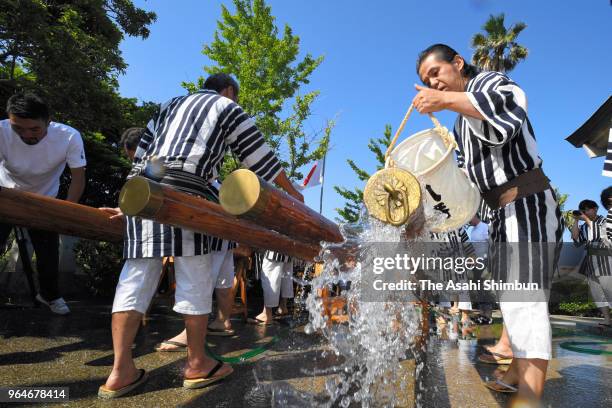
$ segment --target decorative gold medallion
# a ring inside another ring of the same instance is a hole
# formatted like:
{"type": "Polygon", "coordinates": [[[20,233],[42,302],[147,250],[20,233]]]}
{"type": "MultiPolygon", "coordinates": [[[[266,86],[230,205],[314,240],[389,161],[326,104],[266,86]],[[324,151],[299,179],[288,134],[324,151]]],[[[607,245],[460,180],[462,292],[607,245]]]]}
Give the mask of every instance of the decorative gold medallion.
{"type": "Polygon", "coordinates": [[[409,172],[405,170],[397,168],[388,168],[376,172],[368,181],[364,190],[364,202],[371,216],[372,216],[384,222],[397,226],[407,223],[412,215],[420,208],[421,202],[421,192],[418,180],[409,172]]]}

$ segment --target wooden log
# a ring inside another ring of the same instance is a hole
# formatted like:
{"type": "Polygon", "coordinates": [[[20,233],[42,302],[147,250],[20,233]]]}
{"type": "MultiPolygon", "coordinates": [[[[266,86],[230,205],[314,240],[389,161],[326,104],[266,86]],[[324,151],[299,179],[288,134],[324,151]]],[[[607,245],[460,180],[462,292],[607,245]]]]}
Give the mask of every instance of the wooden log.
{"type": "Polygon", "coordinates": [[[217,204],[200,197],[180,192],[143,177],[134,177],[125,184],[120,195],[119,204],[124,214],[152,219],[163,224],[173,225],[225,239],[232,240],[245,245],[258,248],[278,251],[301,259],[312,260],[319,254],[320,249],[317,245],[299,242],[288,237],[255,224],[228,214],[217,204]]]}
{"type": "Polygon", "coordinates": [[[295,239],[318,244],[322,241],[338,243],[344,240],[342,235],[337,225],[284,192],[261,179],[249,170],[241,169],[235,171],[225,178],[220,190],[220,203],[224,210],[233,215],[250,220],[258,224],[286,235],[295,239]]]}
{"type": "Polygon", "coordinates": [[[119,242],[123,240],[125,229],[125,223],[123,219],[110,220],[109,215],[103,211],[96,208],[10,188],[0,187],[0,222],[23,227],[55,232],[66,235],[95,240],[114,242],[119,242]]]}

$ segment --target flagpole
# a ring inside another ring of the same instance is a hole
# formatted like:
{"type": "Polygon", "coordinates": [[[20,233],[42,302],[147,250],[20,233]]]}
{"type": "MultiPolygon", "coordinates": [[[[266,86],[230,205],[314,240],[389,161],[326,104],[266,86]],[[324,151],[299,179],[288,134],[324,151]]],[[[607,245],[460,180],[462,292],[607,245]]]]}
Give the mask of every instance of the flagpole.
{"type": "Polygon", "coordinates": [[[322,182],[321,181],[320,201],[320,214],[322,214],[323,202],[323,194],[325,178],[325,167],[326,161],[327,149],[326,151],[323,159],[321,176],[322,182]]]}

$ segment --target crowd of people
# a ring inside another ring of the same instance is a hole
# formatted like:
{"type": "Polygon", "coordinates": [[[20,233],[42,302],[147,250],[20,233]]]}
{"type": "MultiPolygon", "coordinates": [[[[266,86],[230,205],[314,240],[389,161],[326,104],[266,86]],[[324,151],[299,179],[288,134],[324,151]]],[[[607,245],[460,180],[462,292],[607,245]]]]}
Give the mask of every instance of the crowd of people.
{"type": "MultiPolygon", "coordinates": [[[[436,43],[418,56],[417,73],[425,86],[417,86],[413,104],[421,114],[447,110],[459,113],[454,128],[459,165],[481,192],[489,211],[470,221],[471,241],[497,244],[512,242],[560,243],[564,226],[555,193],[543,171],[528,113],[525,92],[503,73],[479,71],[450,47],[436,43]]],[[[113,367],[98,396],[109,399],[127,394],[146,381],[147,372],[137,368],[132,357],[132,347],[140,322],[156,291],[164,258],[173,257],[176,284],[174,311],[184,316],[185,330],[157,346],[158,351],[187,351],[183,385],[187,388],[201,388],[231,375],[232,367],[205,354],[207,335],[230,336],[235,334],[230,318],[232,303],[231,290],[234,280],[234,243],[194,231],[122,214],[119,208],[104,207],[110,218],[125,217],[124,263],[112,306],[113,367]],[[218,302],[216,319],[210,323],[208,316],[212,311],[213,292],[218,302]]],[[[228,74],[214,74],[207,79],[202,90],[164,102],[145,128],[130,128],[124,132],[121,143],[133,164],[127,179],[144,175],[176,190],[218,201],[220,170],[228,150],[246,167],[303,203],[303,197],[290,181],[255,123],[239,105],[239,84],[228,74]]],[[[7,103],[8,119],[0,122],[0,185],[54,197],[58,196],[60,176],[68,165],[72,178],[66,199],[78,203],[85,185],[85,153],[79,131],[51,120],[46,103],[33,93],[15,94],[7,103]]],[[[546,300],[514,302],[499,298],[505,328],[500,341],[479,357],[480,361],[497,364],[512,361],[504,376],[485,385],[498,392],[516,392],[526,400],[539,400],[543,390],[548,362],[552,357],[550,324],[546,300]]],[[[572,239],[588,248],[585,270],[591,291],[609,326],[612,295],[612,272],[607,258],[594,252],[600,243],[609,242],[612,229],[606,229],[611,220],[598,215],[595,201],[583,200],[576,218],[584,223],[571,226],[572,239]]],[[[250,321],[259,325],[271,325],[275,316],[288,314],[287,300],[293,296],[292,260],[286,255],[268,251],[261,255],[261,281],[264,297],[264,309],[250,321]]],[[[58,234],[29,229],[41,282],[38,300],[60,315],[70,311],[57,286],[58,262],[58,234]]],[[[529,279],[545,284],[546,276],[527,252],[498,270],[490,270],[501,279],[521,279],[526,275],[517,265],[527,265],[529,279]]],[[[458,243],[468,240],[464,229],[433,238],[458,243]]],[[[473,304],[462,299],[457,306],[466,321],[473,304]]],[[[0,245],[5,243],[13,226],[1,224],[0,245]]],[[[610,187],[602,193],[602,206],[611,210],[610,187]]],[[[481,322],[490,321],[491,305],[482,305],[481,322]]],[[[556,254],[544,253],[553,264],[556,254]]]]}

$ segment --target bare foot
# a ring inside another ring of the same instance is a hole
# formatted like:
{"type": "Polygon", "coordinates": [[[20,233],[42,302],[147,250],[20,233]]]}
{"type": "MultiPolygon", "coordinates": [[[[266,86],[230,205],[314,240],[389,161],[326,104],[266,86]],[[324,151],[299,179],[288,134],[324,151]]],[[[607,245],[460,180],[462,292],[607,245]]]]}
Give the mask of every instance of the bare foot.
{"type": "Polygon", "coordinates": [[[519,379],[517,372],[516,374],[516,369],[512,367],[512,364],[504,374],[501,378],[498,378],[505,383],[513,386],[518,387],[519,379]]]}
{"type": "MultiPolygon", "coordinates": [[[[176,336],[167,340],[174,342],[185,344],[187,344],[187,337],[186,330],[184,330],[176,336]]],[[[181,347],[176,345],[164,343],[163,343],[159,345],[159,350],[162,351],[173,350],[181,347]]]]}
{"type": "Polygon", "coordinates": [[[500,379],[503,380],[503,378],[506,374],[508,370],[508,367],[503,366],[499,366],[494,370],[493,375],[496,379],[500,379]]]}
{"type": "Polygon", "coordinates": [[[122,388],[134,382],[140,376],[139,369],[138,371],[133,363],[131,366],[123,369],[119,369],[113,368],[104,386],[108,390],[112,390],[114,391],[122,388]]]}
{"type": "Polygon", "coordinates": [[[494,353],[502,356],[506,356],[511,358],[513,355],[512,349],[510,348],[506,348],[500,347],[500,343],[490,346],[484,346],[485,350],[489,352],[490,353],[494,353]]]}
{"type": "MultiPolygon", "coordinates": [[[[203,360],[199,361],[188,361],[185,366],[184,371],[184,377],[188,379],[192,379],[197,378],[204,377],[209,374],[212,369],[218,364],[217,360],[207,357],[203,360]]],[[[228,364],[224,363],[220,369],[212,377],[228,375],[234,371],[232,367],[228,364]]]]}
{"type": "Polygon", "coordinates": [[[222,322],[221,320],[217,319],[210,323],[208,326],[209,327],[216,330],[231,330],[232,326],[230,321],[228,318],[226,321],[222,322]]]}
{"type": "Polygon", "coordinates": [[[289,313],[288,309],[287,308],[283,308],[279,306],[277,309],[276,314],[278,316],[288,315],[289,313]]]}
{"type": "Polygon", "coordinates": [[[264,312],[261,313],[255,317],[255,319],[268,323],[272,322],[273,321],[273,317],[264,312]]]}

